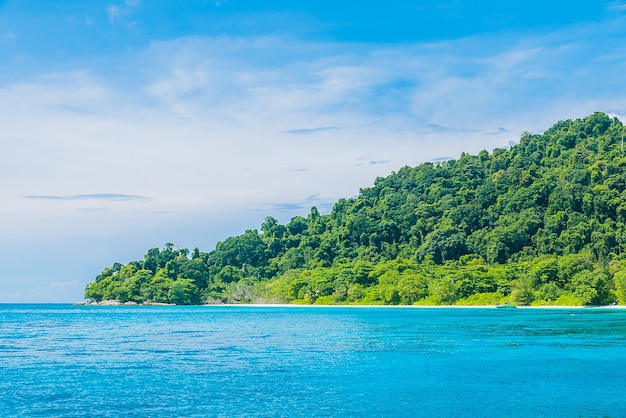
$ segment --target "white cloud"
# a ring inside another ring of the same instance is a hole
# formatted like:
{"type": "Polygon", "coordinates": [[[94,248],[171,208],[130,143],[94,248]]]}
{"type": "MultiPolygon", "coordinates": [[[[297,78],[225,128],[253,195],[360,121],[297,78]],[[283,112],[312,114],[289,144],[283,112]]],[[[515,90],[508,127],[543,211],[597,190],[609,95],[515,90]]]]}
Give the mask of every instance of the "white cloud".
{"type": "Polygon", "coordinates": [[[581,116],[608,105],[619,111],[622,101],[618,94],[604,96],[603,103],[584,98],[585,72],[573,58],[589,48],[549,37],[502,45],[485,38],[426,45],[384,46],[317,44],[278,38],[251,39],[215,38],[191,38],[153,44],[129,64],[142,70],[135,83],[115,90],[103,77],[85,72],[41,77],[38,83],[14,85],[0,93],[8,125],[7,135],[15,139],[6,154],[6,166],[19,171],[16,161],[29,161],[34,173],[46,170],[46,176],[16,195],[78,195],[110,192],[154,196],[155,211],[171,211],[195,205],[215,206],[215,202],[234,206],[258,204],[262,198],[273,200],[326,190],[324,198],[348,195],[387,170],[449,154],[449,149],[472,152],[504,145],[525,130],[540,130],[560,118],[581,116]],[[360,172],[350,172],[363,152],[371,153],[370,161],[390,161],[386,165],[366,164],[360,172]],[[307,175],[283,177],[278,171],[307,167],[307,175]],[[343,180],[326,184],[327,174],[343,180]],[[35,126],[27,121],[33,117],[39,118],[35,126]],[[285,135],[304,132],[316,135],[285,135]]]}
{"type": "MultiPolygon", "coordinates": [[[[589,47],[535,38],[509,46],[495,44],[490,40],[466,40],[438,44],[395,47],[316,44],[277,38],[249,39],[217,38],[192,38],[154,44],[131,63],[142,70],[135,85],[115,91],[101,78],[89,73],[48,76],[36,84],[20,84],[4,91],[10,98],[5,106],[44,113],[38,126],[16,129],[23,139],[27,130],[30,142],[39,137],[49,151],[81,155],[86,173],[104,171],[106,158],[124,173],[137,162],[132,154],[142,154],[156,162],[189,174],[190,167],[170,158],[190,147],[198,151],[186,158],[201,166],[203,159],[212,162],[215,169],[229,169],[223,161],[231,161],[232,168],[265,169],[259,161],[290,159],[299,167],[299,159],[326,152],[321,146],[331,146],[343,160],[351,158],[352,141],[386,155],[373,160],[390,160],[392,164],[416,163],[440,154],[434,141],[472,141],[487,148],[507,141],[523,130],[540,129],[562,117],[580,116],[593,109],[583,96],[590,67],[580,67],[575,57],[589,47]],[[398,141],[399,150],[408,142],[431,142],[426,155],[397,153],[391,158],[390,144],[398,141]],[[286,132],[309,132],[316,132],[314,144],[282,135],[286,132]],[[562,116],[548,109],[562,109],[563,105],[574,108],[562,116]],[[476,42],[487,47],[476,54],[476,42]],[[75,127],[70,134],[62,131],[67,125],[75,127]],[[377,138],[380,134],[388,143],[383,146],[377,138]],[[301,151],[309,148],[314,154],[301,151]]],[[[101,190],[36,191],[37,193],[66,194],[95,193],[101,190]]],[[[621,106],[618,94],[592,106],[621,106]]],[[[141,170],[156,176],[155,169],[148,165],[141,170]]],[[[470,152],[480,145],[467,144],[470,152]]],[[[111,173],[108,182],[117,178],[116,173],[111,173]]],[[[19,122],[24,112],[14,115],[19,122]]]]}
{"type": "Polygon", "coordinates": [[[106,10],[107,11],[107,15],[110,23],[115,23],[120,16],[123,9],[118,6],[113,5],[109,5],[106,10]]]}

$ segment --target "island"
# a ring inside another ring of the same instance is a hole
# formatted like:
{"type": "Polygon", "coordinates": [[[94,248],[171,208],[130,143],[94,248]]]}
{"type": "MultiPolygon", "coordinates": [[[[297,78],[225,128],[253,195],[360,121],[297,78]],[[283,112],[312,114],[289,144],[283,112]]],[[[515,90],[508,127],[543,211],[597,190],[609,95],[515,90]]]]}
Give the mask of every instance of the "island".
{"type": "Polygon", "coordinates": [[[168,304],[271,303],[352,305],[495,305],[509,303],[520,305],[595,305],[626,304],[626,159],[624,147],[625,128],[619,119],[597,112],[585,118],[558,122],[543,134],[524,133],[515,146],[470,155],[463,152],[458,159],[424,163],[415,167],[404,167],[360,190],[357,196],[338,200],[328,214],[322,214],[313,206],[307,216],[295,216],[285,225],[268,216],[259,228],[225,239],[209,252],[174,247],[172,243],[148,250],[143,259],[107,267],[86,287],[85,296],[89,303],[168,304]]]}

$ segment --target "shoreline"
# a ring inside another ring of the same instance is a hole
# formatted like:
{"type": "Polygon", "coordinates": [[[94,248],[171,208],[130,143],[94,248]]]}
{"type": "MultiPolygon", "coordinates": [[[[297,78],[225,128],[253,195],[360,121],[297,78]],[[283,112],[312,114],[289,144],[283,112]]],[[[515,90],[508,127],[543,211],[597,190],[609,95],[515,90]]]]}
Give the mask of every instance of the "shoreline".
{"type": "MultiPolygon", "coordinates": [[[[273,307],[290,308],[296,308],[300,307],[311,308],[366,308],[383,309],[387,308],[396,309],[468,309],[498,309],[498,305],[309,305],[287,304],[217,304],[215,305],[197,305],[200,306],[207,306],[242,307],[252,307],[269,308],[273,307]]],[[[559,309],[579,309],[583,310],[596,309],[626,309],[626,305],[588,306],[569,306],[563,305],[555,306],[552,305],[548,306],[514,306],[515,309],[544,310],[559,309]]]]}
{"type": "MultiPolygon", "coordinates": [[[[266,303],[260,304],[213,304],[191,305],[180,305],[150,302],[151,303],[124,303],[117,301],[109,301],[95,302],[84,301],[71,304],[74,306],[97,307],[146,307],[163,306],[167,307],[178,306],[215,307],[278,308],[350,308],[373,309],[498,309],[499,305],[325,305],[303,304],[270,304],[266,303]]],[[[513,309],[545,310],[582,309],[586,310],[593,309],[626,309],[626,305],[584,306],[549,305],[533,306],[514,305],[513,309]]]]}

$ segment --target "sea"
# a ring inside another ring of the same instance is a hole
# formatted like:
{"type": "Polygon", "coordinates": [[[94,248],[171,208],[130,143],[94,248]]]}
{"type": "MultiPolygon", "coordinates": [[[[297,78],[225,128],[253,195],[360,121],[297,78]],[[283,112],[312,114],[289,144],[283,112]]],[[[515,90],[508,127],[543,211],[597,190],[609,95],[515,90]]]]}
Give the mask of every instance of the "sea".
{"type": "Polygon", "coordinates": [[[365,307],[207,306],[102,307],[63,305],[0,305],[0,417],[626,417],[626,309],[488,309],[365,307]]]}

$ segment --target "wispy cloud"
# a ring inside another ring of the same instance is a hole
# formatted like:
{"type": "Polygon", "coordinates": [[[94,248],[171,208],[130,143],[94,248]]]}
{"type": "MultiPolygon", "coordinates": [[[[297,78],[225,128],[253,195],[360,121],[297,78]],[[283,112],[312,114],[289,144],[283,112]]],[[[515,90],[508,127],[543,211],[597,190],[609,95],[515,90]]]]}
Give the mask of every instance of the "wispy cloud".
{"type": "Polygon", "coordinates": [[[119,7],[114,5],[109,5],[106,10],[108,18],[110,23],[115,23],[118,18],[120,17],[122,10],[123,9],[119,7]]]}
{"type": "MultiPolygon", "coordinates": [[[[133,9],[141,5],[141,0],[126,0],[123,6],[111,4],[106,7],[106,13],[109,23],[112,24],[120,23],[124,18],[133,13],[133,9]]],[[[128,22],[128,26],[134,26],[137,22],[128,22]]]]}
{"type": "Polygon", "coordinates": [[[307,207],[305,204],[293,202],[283,202],[279,203],[266,203],[266,207],[270,207],[272,211],[284,212],[287,211],[291,212],[294,211],[300,211],[306,209],[307,207]]]}
{"type": "Polygon", "coordinates": [[[611,3],[610,2],[607,6],[607,9],[611,10],[620,11],[626,11],[626,2],[622,1],[615,1],[611,3]]]}
{"type": "Polygon", "coordinates": [[[297,201],[273,202],[267,202],[263,203],[265,210],[269,209],[273,212],[286,212],[288,213],[299,212],[304,216],[314,205],[321,213],[326,213],[330,211],[335,202],[335,200],[331,198],[320,198],[320,194],[316,193],[297,201]]]}
{"type": "Polygon", "coordinates": [[[610,72],[601,84],[614,84],[622,78],[615,69],[626,67],[622,60],[608,68],[592,64],[608,54],[618,54],[620,48],[601,46],[595,38],[601,33],[609,39],[621,40],[625,30],[616,27],[590,26],[582,30],[588,38],[569,30],[519,39],[506,34],[497,40],[477,37],[429,44],[408,44],[391,46],[314,43],[276,37],[248,39],[228,38],[192,38],[153,44],[136,64],[147,72],[144,92],[174,113],[191,120],[207,119],[260,129],[272,126],[275,130],[291,135],[311,135],[328,132],[339,133],[342,126],[363,126],[367,123],[422,135],[435,134],[445,135],[484,134],[503,126],[511,133],[535,118],[529,115],[534,112],[545,116],[538,122],[547,123],[557,114],[562,114],[561,105],[576,107],[564,116],[577,115],[585,105],[579,98],[587,94],[583,86],[592,72],[610,72]],[[508,125],[510,109],[522,107],[524,121],[517,119],[508,125]]]}
{"type": "Polygon", "coordinates": [[[386,159],[374,159],[372,154],[370,152],[369,154],[361,156],[360,156],[356,158],[357,162],[355,165],[356,167],[367,166],[373,166],[385,164],[387,164],[392,160],[386,159]]]}
{"type": "Polygon", "coordinates": [[[285,169],[285,171],[290,172],[307,172],[311,170],[307,168],[287,168],[289,169],[285,169]]]}
{"type": "Polygon", "coordinates": [[[478,132],[478,129],[471,129],[459,127],[444,126],[437,124],[432,123],[430,124],[425,124],[423,132],[426,133],[449,134],[469,133],[474,132],[478,132]]]}
{"type": "Polygon", "coordinates": [[[320,127],[318,128],[311,128],[295,129],[287,130],[285,133],[293,135],[311,135],[323,132],[334,131],[340,129],[339,127],[320,127]]]}
{"type": "MultiPolygon", "coordinates": [[[[48,200],[80,200],[70,194],[87,182],[101,190],[118,190],[129,186],[155,198],[155,209],[176,212],[181,208],[258,207],[261,202],[291,202],[288,196],[297,196],[304,190],[323,190],[325,195],[336,198],[357,193],[359,188],[395,168],[431,160],[438,156],[501,147],[525,130],[538,131],[563,118],[583,116],[596,110],[610,109],[617,114],[626,114],[626,103],[621,86],[626,85],[626,49],[618,41],[626,35],[624,26],[614,23],[525,36],[473,37],[444,42],[389,45],[350,44],[304,41],[286,37],[190,37],[153,42],[144,49],[118,57],[121,63],[62,74],[48,74],[0,89],[1,121],[5,127],[0,166],[8,172],[24,173],[18,178],[37,178],[38,190],[58,190],[58,196],[48,196],[48,200]],[[596,64],[611,55],[611,65],[596,64]],[[299,136],[316,140],[293,141],[299,136]]],[[[22,196],[29,185],[21,180],[5,187],[15,196],[22,196]]]]}
{"type": "Polygon", "coordinates": [[[64,196],[52,195],[31,195],[23,196],[27,199],[42,200],[71,201],[97,200],[114,201],[131,201],[142,200],[144,201],[151,200],[151,198],[142,196],[121,194],[85,194],[83,195],[64,196]]]}

